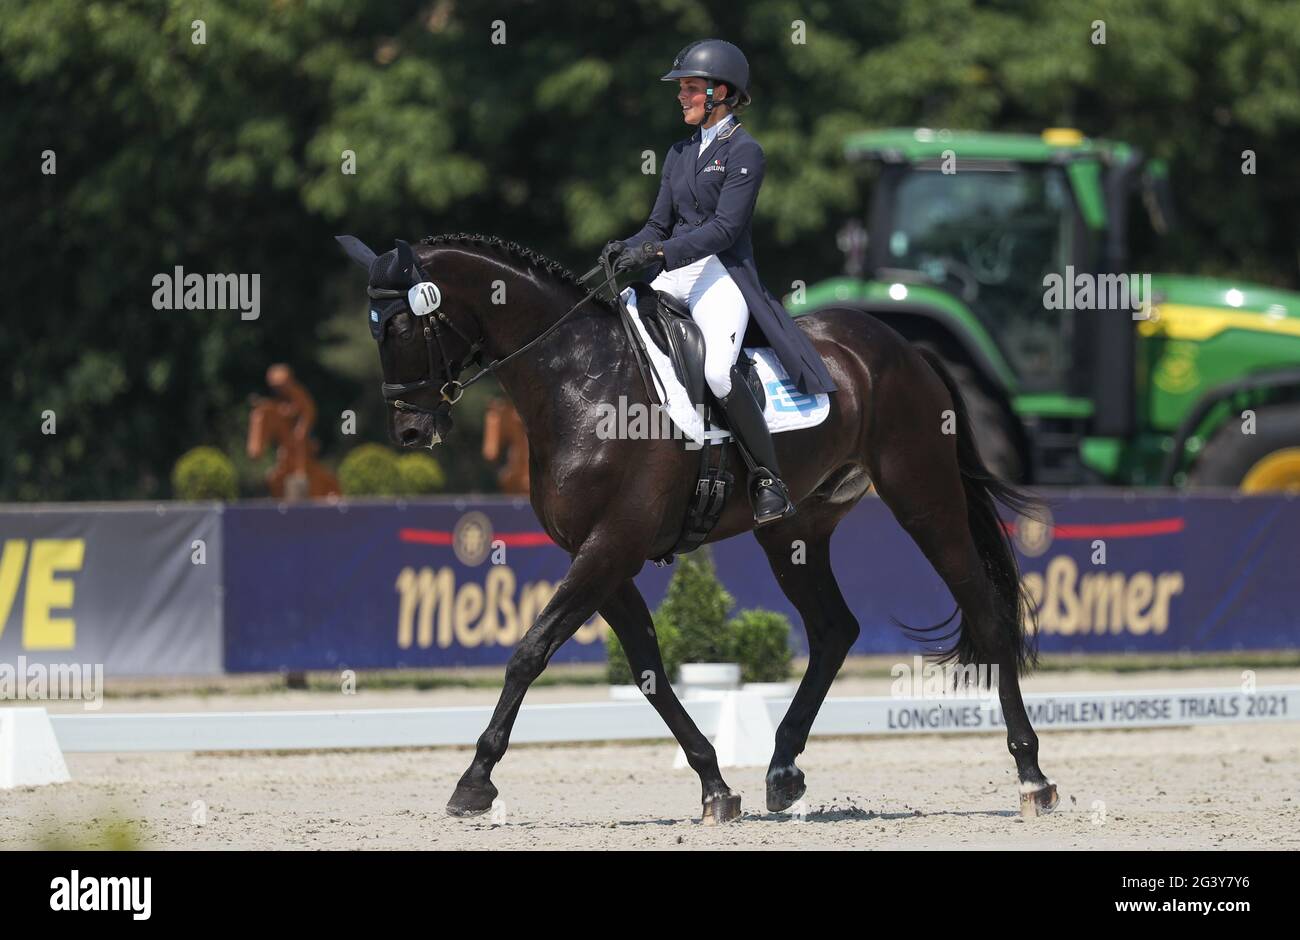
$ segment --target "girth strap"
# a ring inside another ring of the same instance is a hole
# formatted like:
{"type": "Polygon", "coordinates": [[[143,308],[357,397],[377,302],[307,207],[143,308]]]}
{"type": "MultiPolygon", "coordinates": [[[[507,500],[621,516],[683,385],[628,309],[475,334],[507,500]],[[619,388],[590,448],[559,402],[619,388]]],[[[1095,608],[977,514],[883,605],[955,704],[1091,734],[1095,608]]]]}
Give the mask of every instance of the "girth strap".
{"type": "Polygon", "coordinates": [[[670,552],[653,560],[656,565],[661,567],[672,563],[675,553],[686,553],[692,551],[705,541],[719,519],[735,481],[733,474],[727,471],[726,442],[714,445],[706,436],[701,449],[701,459],[697,482],[690,500],[680,536],[670,552]],[[711,451],[715,446],[718,452],[718,464],[715,468],[711,466],[711,451]]]}

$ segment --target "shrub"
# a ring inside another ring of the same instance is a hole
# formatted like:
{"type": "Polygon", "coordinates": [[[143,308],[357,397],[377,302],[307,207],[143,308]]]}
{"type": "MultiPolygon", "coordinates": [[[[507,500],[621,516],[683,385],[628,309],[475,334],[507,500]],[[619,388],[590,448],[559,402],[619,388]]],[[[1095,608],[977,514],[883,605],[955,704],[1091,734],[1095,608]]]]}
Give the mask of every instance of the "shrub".
{"type": "Polygon", "coordinates": [[[678,632],[678,662],[714,662],[731,660],[726,628],[726,618],[735,601],[717,578],[711,555],[707,548],[702,548],[677,560],[678,568],[671,579],[665,596],[656,613],[656,623],[671,624],[678,632]]]}
{"type": "MultiPolygon", "coordinates": [[[[735,601],[718,580],[711,556],[706,548],[680,558],[664,599],[653,618],[668,677],[672,680],[683,662],[739,662],[744,682],[781,681],[788,677],[792,656],[789,646],[790,622],[783,615],[767,610],[745,610],[731,620],[726,619],[735,601]]],[[[611,684],[640,684],[640,676],[633,677],[619,640],[611,631],[607,638],[607,675],[611,684]]]]}
{"type": "Polygon", "coordinates": [[[353,448],[344,458],[339,467],[338,477],[343,494],[347,496],[393,496],[402,494],[402,479],[399,472],[397,456],[390,449],[378,444],[366,443],[353,448]]]}
{"type": "Polygon", "coordinates": [[[612,685],[630,685],[635,684],[624,650],[618,637],[611,628],[605,638],[607,658],[607,667],[606,671],[607,681],[612,685]]]}
{"type": "Polygon", "coordinates": [[[410,452],[397,457],[396,464],[402,493],[413,495],[426,494],[440,491],[445,484],[445,476],[439,463],[432,455],[422,452],[410,452]]]}
{"type": "Polygon", "coordinates": [[[780,682],[788,678],[793,657],[789,643],[791,625],[786,617],[773,611],[756,609],[742,611],[727,624],[727,631],[733,657],[742,667],[742,682],[780,682]]]}
{"type": "Polygon", "coordinates": [[[234,500],[237,496],[236,472],[232,461],[220,451],[212,447],[201,446],[188,451],[177,461],[172,474],[172,483],[174,494],[180,500],[206,500],[211,499],[234,500]]]}

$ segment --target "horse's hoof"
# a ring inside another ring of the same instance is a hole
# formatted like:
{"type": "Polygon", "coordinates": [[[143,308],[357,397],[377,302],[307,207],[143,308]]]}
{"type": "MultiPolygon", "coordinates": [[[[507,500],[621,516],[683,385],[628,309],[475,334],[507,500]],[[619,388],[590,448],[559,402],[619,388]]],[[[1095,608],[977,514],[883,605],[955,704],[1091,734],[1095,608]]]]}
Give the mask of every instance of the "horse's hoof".
{"type": "Polygon", "coordinates": [[[460,783],[447,804],[446,811],[449,816],[464,818],[482,815],[491,809],[493,802],[498,794],[497,788],[489,782],[484,786],[468,786],[460,783]]]}
{"type": "Polygon", "coordinates": [[[1049,781],[1043,785],[1022,791],[1020,795],[1020,806],[1022,818],[1034,818],[1051,812],[1058,804],[1059,798],[1055,784],[1049,781]]]}
{"type": "Polygon", "coordinates": [[[786,810],[802,797],[806,791],[804,774],[796,766],[769,773],[767,777],[766,804],[769,812],[776,813],[786,810]]]}
{"type": "Polygon", "coordinates": [[[729,792],[711,796],[703,800],[702,823],[707,826],[720,825],[735,819],[741,815],[741,798],[739,794],[729,792]]]}

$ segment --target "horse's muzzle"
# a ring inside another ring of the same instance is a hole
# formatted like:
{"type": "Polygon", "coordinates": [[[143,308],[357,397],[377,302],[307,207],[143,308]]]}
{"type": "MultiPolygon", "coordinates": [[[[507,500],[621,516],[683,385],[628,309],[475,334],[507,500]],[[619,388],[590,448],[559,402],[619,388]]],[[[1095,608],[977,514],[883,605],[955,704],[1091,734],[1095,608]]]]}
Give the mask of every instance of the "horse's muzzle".
{"type": "Polygon", "coordinates": [[[444,404],[440,404],[433,412],[425,411],[393,411],[390,428],[390,435],[395,444],[403,448],[432,447],[444,441],[452,431],[453,423],[449,408],[444,404]]]}

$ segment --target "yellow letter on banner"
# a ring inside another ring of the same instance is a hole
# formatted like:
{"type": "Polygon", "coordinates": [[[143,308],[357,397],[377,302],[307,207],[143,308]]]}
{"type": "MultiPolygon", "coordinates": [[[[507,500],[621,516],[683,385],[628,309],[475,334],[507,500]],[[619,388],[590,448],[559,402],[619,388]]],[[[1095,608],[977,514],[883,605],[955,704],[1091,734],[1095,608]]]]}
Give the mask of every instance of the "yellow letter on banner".
{"type": "Polygon", "coordinates": [[[0,557],[0,637],[3,635],[17,591],[26,558],[26,541],[19,539],[5,540],[3,553],[0,557]]]}
{"type": "Polygon", "coordinates": [[[33,541],[25,596],[23,630],[23,648],[31,650],[73,649],[75,642],[75,621],[70,617],[50,617],[51,608],[69,608],[73,605],[74,583],[68,579],[56,579],[55,572],[80,570],[84,559],[84,539],[38,539],[33,541]]]}

